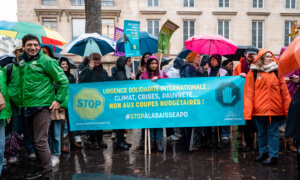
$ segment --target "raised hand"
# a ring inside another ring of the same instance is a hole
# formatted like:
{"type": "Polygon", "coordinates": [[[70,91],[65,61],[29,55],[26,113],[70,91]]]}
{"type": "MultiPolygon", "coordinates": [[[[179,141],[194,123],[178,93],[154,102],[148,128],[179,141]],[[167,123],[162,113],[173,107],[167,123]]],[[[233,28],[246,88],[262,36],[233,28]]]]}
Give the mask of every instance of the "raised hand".
{"type": "Polygon", "coordinates": [[[226,103],[232,103],[236,97],[235,94],[232,98],[232,88],[228,87],[226,87],[223,91],[223,102],[226,103]]]}

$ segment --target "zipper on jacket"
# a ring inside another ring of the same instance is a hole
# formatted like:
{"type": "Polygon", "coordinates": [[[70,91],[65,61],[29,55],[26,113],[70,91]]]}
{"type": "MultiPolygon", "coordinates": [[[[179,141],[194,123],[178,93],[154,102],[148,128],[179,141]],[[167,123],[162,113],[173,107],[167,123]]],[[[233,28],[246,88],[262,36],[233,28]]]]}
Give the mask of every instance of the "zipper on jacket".
{"type": "Polygon", "coordinates": [[[22,84],[23,82],[22,93],[22,99],[24,108],[26,111],[27,107],[25,105],[24,96],[25,82],[26,72],[27,68],[27,64],[25,61],[24,73],[22,79],[23,77],[23,80],[22,84]]]}
{"type": "Polygon", "coordinates": [[[269,111],[268,109],[270,115],[269,116],[269,124],[271,124],[271,110],[270,106],[271,102],[271,96],[270,98],[271,94],[270,92],[271,86],[270,88],[271,84],[271,79],[273,78],[269,78],[268,85],[269,97],[269,101],[268,99],[269,103],[268,102],[269,109],[268,107],[269,111]]]}

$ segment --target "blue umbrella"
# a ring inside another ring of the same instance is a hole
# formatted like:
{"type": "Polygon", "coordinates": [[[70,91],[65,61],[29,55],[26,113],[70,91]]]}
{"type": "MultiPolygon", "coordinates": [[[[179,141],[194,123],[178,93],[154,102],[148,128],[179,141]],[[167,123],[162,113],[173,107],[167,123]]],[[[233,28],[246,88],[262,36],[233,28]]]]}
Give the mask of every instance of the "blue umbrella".
{"type": "MultiPolygon", "coordinates": [[[[157,49],[158,41],[158,37],[154,35],[148,33],[144,31],[143,31],[139,33],[140,50],[140,54],[142,55],[148,52],[151,52],[149,53],[153,54],[159,51],[157,49]]],[[[125,52],[124,39],[124,36],[117,41],[117,51],[126,53],[125,52]]]]}
{"type": "Polygon", "coordinates": [[[179,53],[177,57],[178,57],[182,59],[186,59],[187,55],[191,52],[193,52],[191,50],[184,48],[183,47],[180,53],[179,53]]]}
{"type": "Polygon", "coordinates": [[[82,56],[87,56],[94,52],[98,53],[102,56],[115,51],[116,43],[111,39],[107,37],[99,35],[100,34],[94,33],[86,33],[80,35],[76,37],[70,42],[66,45],[65,46],[67,50],[68,53],[71,53],[76,54],[82,56]]]}
{"type": "Polygon", "coordinates": [[[54,45],[50,45],[50,44],[42,44],[40,45],[42,47],[42,46],[46,46],[49,47],[52,50],[52,52],[59,53],[62,51],[62,49],[56,46],[55,46],[55,48],[54,48],[54,45]],[[55,50],[54,50],[55,49],[55,50]]]}

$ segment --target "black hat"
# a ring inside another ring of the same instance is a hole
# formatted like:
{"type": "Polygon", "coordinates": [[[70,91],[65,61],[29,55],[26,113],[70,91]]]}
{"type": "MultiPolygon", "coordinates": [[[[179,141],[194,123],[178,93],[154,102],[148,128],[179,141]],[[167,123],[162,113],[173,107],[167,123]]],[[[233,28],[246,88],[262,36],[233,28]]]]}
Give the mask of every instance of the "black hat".
{"type": "Polygon", "coordinates": [[[258,51],[256,48],[252,47],[248,47],[246,50],[247,53],[249,54],[253,54],[257,55],[257,51],[258,51]]]}

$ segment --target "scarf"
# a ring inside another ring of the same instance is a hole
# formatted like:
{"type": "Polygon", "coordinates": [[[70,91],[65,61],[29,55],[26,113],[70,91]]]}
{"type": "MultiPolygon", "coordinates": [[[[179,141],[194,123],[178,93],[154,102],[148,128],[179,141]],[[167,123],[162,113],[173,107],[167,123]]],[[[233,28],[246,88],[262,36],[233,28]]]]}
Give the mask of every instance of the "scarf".
{"type": "Polygon", "coordinates": [[[132,72],[131,74],[131,68],[126,65],[125,66],[126,79],[130,79],[131,77],[132,72]]]}
{"type": "Polygon", "coordinates": [[[273,60],[270,64],[261,66],[261,67],[256,66],[258,65],[252,64],[251,63],[250,70],[251,70],[263,72],[267,72],[265,73],[272,72],[278,70],[278,66],[276,62],[274,61],[273,60]]]}
{"type": "Polygon", "coordinates": [[[102,66],[100,65],[101,66],[97,66],[93,68],[93,73],[94,71],[98,79],[100,79],[102,75],[102,66]]]}
{"type": "Polygon", "coordinates": [[[249,66],[246,59],[244,58],[243,62],[242,60],[241,68],[241,72],[247,74],[249,71],[249,66]]]}

